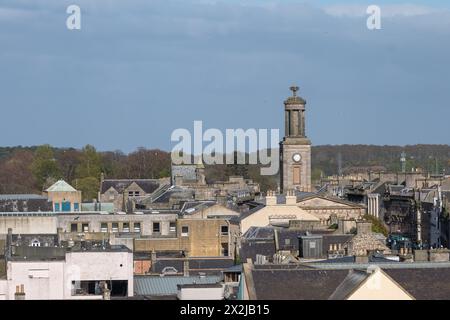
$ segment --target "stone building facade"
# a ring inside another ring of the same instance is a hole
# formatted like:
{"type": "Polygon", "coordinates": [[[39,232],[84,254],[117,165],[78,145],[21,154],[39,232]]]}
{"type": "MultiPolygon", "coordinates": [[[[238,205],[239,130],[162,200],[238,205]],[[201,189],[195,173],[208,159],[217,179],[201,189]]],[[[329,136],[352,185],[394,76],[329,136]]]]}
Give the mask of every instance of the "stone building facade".
{"type": "Polygon", "coordinates": [[[231,224],[225,219],[202,219],[196,218],[192,219],[186,218],[177,219],[176,229],[176,233],[173,237],[149,238],[135,238],[134,243],[135,252],[145,252],[149,253],[153,252],[178,253],[183,252],[186,256],[199,257],[222,256],[232,256],[234,251],[234,244],[235,242],[234,235],[238,234],[237,227],[231,224]]]}
{"type": "Polygon", "coordinates": [[[298,88],[299,87],[290,87],[293,92],[293,96],[288,98],[284,103],[285,107],[285,136],[280,143],[280,185],[281,191],[285,193],[289,190],[312,191],[311,182],[311,141],[307,138],[305,128],[305,107],[306,101],[302,98],[296,95],[298,88]]]}

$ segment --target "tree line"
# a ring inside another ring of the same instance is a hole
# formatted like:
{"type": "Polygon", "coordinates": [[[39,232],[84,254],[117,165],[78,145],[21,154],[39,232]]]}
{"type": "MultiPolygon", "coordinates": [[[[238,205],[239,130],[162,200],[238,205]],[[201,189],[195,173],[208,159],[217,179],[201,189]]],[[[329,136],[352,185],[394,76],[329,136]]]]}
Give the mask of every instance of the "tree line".
{"type": "MultiPolygon", "coordinates": [[[[92,145],[87,145],[81,149],[69,148],[55,148],[49,145],[31,147],[0,147],[0,194],[11,193],[35,193],[39,194],[59,179],[63,179],[83,192],[83,200],[91,200],[97,197],[102,173],[107,178],[125,179],[129,178],[154,179],[170,176],[171,158],[169,152],[157,149],[140,148],[128,154],[118,151],[99,152],[92,145]]],[[[321,177],[340,173],[345,174],[372,168],[384,170],[390,172],[397,172],[401,170],[400,156],[403,151],[406,155],[406,171],[410,172],[414,168],[420,168],[424,172],[450,174],[450,145],[377,146],[369,145],[312,146],[312,174],[313,182],[321,177]]],[[[277,189],[278,176],[260,176],[260,165],[250,165],[206,165],[206,176],[208,181],[227,180],[229,176],[239,175],[259,183],[262,191],[277,189]]]]}
{"type": "Polygon", "coordinates": [[[59,179],[63,179],[82,192],[84,200],[91,200],[97,197],[102,172],[105,178],[115,178],[119,179],[132,178],[158,178],[170,176],[170,154],[161,150],[140,148],[128,155],[120,151],[104,152],[98,152],[94,146],[87,145],[81,149],[67,148],[53,148],[49,144],[35,147],[0,148],[0,194],[13,193],[41,193],[59,179]]]}

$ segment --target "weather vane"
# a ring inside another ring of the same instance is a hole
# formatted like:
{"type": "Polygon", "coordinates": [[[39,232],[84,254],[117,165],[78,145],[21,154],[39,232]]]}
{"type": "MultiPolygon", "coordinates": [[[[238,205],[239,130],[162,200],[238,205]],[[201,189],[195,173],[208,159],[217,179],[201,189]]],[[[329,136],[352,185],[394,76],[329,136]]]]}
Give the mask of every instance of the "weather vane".
{"type": "Polygon", "coordinates": [[[296,93],[299,89],[299,87],[294,85],[295,86],[291,86],[290,89],[293,93],[293,97],[296,97],[296,93]]]}

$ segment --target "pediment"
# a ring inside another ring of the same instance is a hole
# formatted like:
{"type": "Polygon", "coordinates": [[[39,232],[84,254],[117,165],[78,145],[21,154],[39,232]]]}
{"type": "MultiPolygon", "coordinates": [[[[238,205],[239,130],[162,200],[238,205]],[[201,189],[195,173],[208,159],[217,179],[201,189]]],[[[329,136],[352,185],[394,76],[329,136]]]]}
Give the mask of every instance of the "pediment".
{"type": "Polygon", "coordinates": [[[350,203],[346,203],[346,202],[339,199],[335,199],[327,198],[319,196],[315,196],[313,197],[301,200],[296,204],[300,207],[334,207],[351,208],[355,207],[355,205],[350,203]]]}

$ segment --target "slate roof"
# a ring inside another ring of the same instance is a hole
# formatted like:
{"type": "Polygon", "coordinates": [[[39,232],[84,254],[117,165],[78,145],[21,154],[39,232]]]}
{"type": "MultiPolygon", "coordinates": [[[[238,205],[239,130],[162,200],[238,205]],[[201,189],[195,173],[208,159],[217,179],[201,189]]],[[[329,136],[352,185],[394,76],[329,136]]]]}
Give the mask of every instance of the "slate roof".
{"type": "Polygon", "coordinates": [[[134,182],[148,194],[153,193],[160,185],[160,181],[156,179],[106,179],[101,182],[101,193],[104,193],[112,187],[119,193],[121,193],[127,188],[134,182]]]}
{"type": "Polygon", "coordinates": [[[210,269],[223,270],[228,268],[234,265],[234,259],[232,258],[202,258],[198,259],[189,259],[189,268],[192,269],[210,269]]]}
{"type": "Polygon", "coordinates": [[[158,260],[154,262],[151,269],[153,273],[162,273],[163,269],[167,267],[171,267],[175,268],[178,272],[179,273],[183,273],[183,260],[181,259],[172,259],[168,260],[164,259],[158,259],[158,260]]]}
{"type": "Polygon", "coordinates": [[[188,201],[183,204],[182,210],[181,208],[181,213],[187,215],[191,214],[197,211],[212,207],[213,206],[217,204],[215,201],[188,201]]]}
{"type": "Polygon", "coordinates": [[[365,271],[359,270],[351,270],[350,272],[341,284],[337,287],[335,291],[329,298],[329,300],[344,300],[360,286],[370,275],[370,274],[365,271]]]}
{"type": "MultiPolygon", "coordinates": [[[[355,263],[355,257],[353,256],[343,256],[345,257],[331,259],[316,261],[318,262],[312,262],[314,265],[314,263],[319,264],[336,264],[349,263],[347,264],[355,263]]],[[[372,263],[390,263],[388,264],[397,263],[401,263],[398,261],[392,260],[384,257],[381,255],[373,255],[369,256],[369,262],[372,263]]]]}
{"type": "MultiPolygon", "coordinates": [[[[188,258],[189,271],[191,274],[203,272],[203,273],[211,275],[220,275],[222,271],[231,267],[234,265],[234,258],[205,258],[188,258]]],[[[187,259],[178,259],[157,259],[153,265],[152,272],[157,273],[162,273],[162,270],[166,267],[173,267],[180,273],[184,273],[184,261],[187,259]]]]}
{"type": "Polygon", "coordinates": [[[246,262],[249,258],[255,261],[256,259],[256,255],[258,254],[271,257],[276,253],[274,239],[270,240],[250,240],[242,242],[239,254],[241,261],[246,262]]]}
{"type": "Polygon", "coordinates": [[[0,194],[0,201],[5,200],[48,200],[48,198],[44,196],[33,194],[0,194]]]}
{"type": "Polygon", "coordinates": [[[238,222],[256,212],[265,207],[265,205],[255,201],[249,201],[251,202],[247,202],[246,205],[249,206],[249,210],[242,213],[238,216],[232,218],[231,221],[238,222]]]}
{"type": "Polygon", "coordinates": [[[207,276],[203,277],[195,276],[186,277],[180,276],[166,276],[162,277],[158,276],[134,276],[134,291],[135,295],[140,296],[168,296],[177,294],[177,285],[194,284],[213,284],[217,283],[221,281],[221,277],[217,276],[207,276]]]}
{"type": "MultiPolygon", "coordinates": [[[[299,250],[299,237],[307,234],[307,232],[303,230],[297,230],[272,227],[252,227],[244,234],[243,238],[245,239],[242,243],[241,252],[242,258],[248,259],[249,258],[255,259],[257,253],[268,256],[275,254],[275,229],[277,230],[279,249],[282,250],[299,250]],[[257,251],[261,249],[261,253],[257,251]]],[[[310,230],[309,234],[322,236],[322,255],[326,257],[330,244],[345,244],[353,238],[353,235],[349,234],[334,234],[326,230],[310,230]]]]}
{"type": "Polygon", "coordinates": [[[157,203],[165,203],[169,202],[170,198],[177,195],[182,198],[191,199],[193,198],[194,194],[193,190],[186,189],[178,187],[174,187],[167,190],[161,195],[152,202],[157,203]]]}
{"type": "Polygon", "coordinates": [[[331,244],[344,244],[351,240],[352,239],[354,235],[350,234],[328,234],[323,236],[322,240],[322,244],[323,248],[322,253],[326,256],[327,253],[331,244]]]}
{"type": "Polygon", "coordinates": [[[252,226],[244,233],[243,238],[248,239],[274,239],[274,227],[258,227],[252,226]]]}
{"type": "MultiPolygon", "coordinates": [[[[257,299],[277,300],[309,300],[344,299],[369,276],[366,272],[367,265],[351,263],[340,268],[308,269],[303,265],[254,265],[251,274],[257,299]]],[[[433,263],[408,263],[378,264],[381,270],[417,300],[450,300],[450,263],[433,263]]]]}
{"type": "Polygon", "coordinates": [[[18,246],[23,245],[30,246],[32,242],[32,241],[36,240],[39,241],[41,247],[53,247],[57,245],[58,243],[58,235],[56,234],[13,234],[12,237],[13,244],[18,245],[18,246]]]}
{"type": "Polygon", "coordinates": [[[393,279],[417,300],[450,300],[450,268],[438,268],[415,268],[393,269],[383,269],[383,271],[393,279]]]}
{"type": "Polygon", "coordinates": [[[251,271],[255,288],[256,296],[257,300],[327,300],[335,290],[344,280],[348,274],[348,270],[329,270],[299,269],[286,269],[282,268],[278,269],[268,268],[270,269],[256,269],[251,271]]]}

